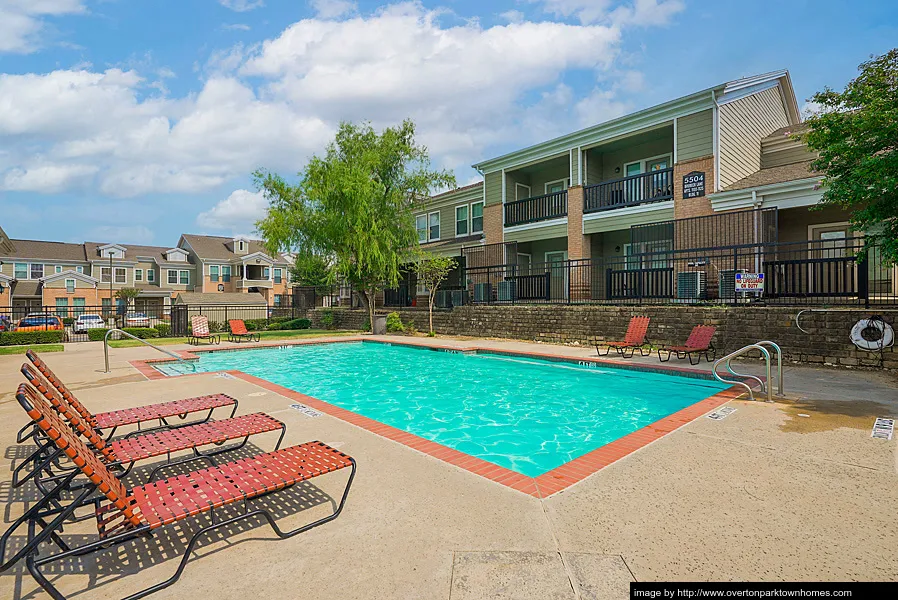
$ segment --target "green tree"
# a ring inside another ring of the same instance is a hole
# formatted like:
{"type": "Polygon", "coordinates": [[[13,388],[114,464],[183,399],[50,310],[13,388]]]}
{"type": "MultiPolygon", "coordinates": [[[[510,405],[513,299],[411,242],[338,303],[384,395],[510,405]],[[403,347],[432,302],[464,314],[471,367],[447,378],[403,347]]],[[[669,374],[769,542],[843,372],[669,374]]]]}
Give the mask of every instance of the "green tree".
{"type": "Polygon", "coordinates": [[[120,289],[115,292],[115,297],[120,300],[124,303],[126,308],[130,307],[132,303],[140,294],[140,290],[137,288],[126,287],[120,289]]]}
{"type": "Polygon", "coordinates": [[[433,309],[436,293],[440,285],[445,281],[449,274],[456,267],[456,261],[450,257],[425,253],[420,256],[416,265],[416,271],[419,282],[423,283],[428,291],[429,329],[429,334],[434,336],[433,319],[433,309]]]}
{"type": "Polygon", "coordinates": [[[898,47],[881,56],[876,56],[860,65],[860,74],[840,92],[827,88],[810,98],[821,108],[807,119],[808,130],[804,135],[809,148],[818,152],[819,156],[811,166],[824,174],[822,204],[838,206],[849,211],[852,230],[865,232],[865,252],[875,243],[883,258],[890,263],[898,260],[898,47]]]}
{"type": "Polygon", "coordinates": [[[332,289],[332,265],[330,260],[323,255],[306,252],[299,252],[296,256],[295,263],[291,268],[293,281],[301,285],[314,287],[317,291],[326,291],[332,289]]]}
{"type": "Polygon", "coordinates": [[[429,197],[433,189],[456,186],[451,172],[432,170],[427,149],[415,143],[415,125],[407,120],[397,127],[387,128],[378,134],[369,124],[341,123],[334,141],[328,146],[324,157],[313,156],[294,186],[276,174],[258,170],[255,174],[256,183],[269,200],[268,214],[256,225],[271,252],[300,248],[304,252],[332,258],[329,276],[330,285],[345,280],[362,293],[369,310],[369,321],[373,328],[376,293],[380,290],[399,285],[403,264],[412,260],[418,242],[412,214],[418,199],[429,197]]]}

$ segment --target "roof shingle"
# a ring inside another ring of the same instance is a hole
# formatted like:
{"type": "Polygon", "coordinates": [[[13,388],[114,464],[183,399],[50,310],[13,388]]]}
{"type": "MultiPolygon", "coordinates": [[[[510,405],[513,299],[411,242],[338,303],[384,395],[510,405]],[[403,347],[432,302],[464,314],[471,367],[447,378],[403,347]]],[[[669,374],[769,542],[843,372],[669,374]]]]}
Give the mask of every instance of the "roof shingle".
{"type": "Polygon", "coordinates": [[[822,176],[822,174],[814,171],[810,168],[812,160],[758,170],[746,177],[735,182],[721,191],[727,192],[780,183],[822,176]]]}

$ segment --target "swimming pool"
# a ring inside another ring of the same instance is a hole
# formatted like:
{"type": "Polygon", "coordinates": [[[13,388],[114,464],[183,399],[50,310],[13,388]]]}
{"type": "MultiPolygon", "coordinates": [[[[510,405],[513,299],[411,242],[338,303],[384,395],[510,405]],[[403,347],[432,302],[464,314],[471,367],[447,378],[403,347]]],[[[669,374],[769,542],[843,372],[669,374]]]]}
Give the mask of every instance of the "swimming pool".
{"type": "Polygon", "coordinates": [[[155,367],[167,375],[237,369],[533,478],[725,389],[719,382],[691,377],[609,367],[592,363],[584,365],[486,353],[461,353],[375,343],[345,342],[248,350],[202,353],[199,360],[187,367],[177,363],[162,363],[155,367]]]}

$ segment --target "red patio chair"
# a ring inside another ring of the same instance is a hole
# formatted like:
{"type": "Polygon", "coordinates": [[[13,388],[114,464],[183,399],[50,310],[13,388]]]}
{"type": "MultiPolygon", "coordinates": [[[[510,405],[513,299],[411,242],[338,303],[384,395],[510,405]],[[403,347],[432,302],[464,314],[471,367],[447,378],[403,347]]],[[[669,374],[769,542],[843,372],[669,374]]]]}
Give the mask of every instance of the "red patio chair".
{"type": "Polygon", "coordinates": [[[229,328],[228,341],[233,342],[238,342],[246,340],[260,342],[260,334],[249,332],[247,329],[244,321],[240,319],[229,320],[229,328]]]}
{"type": "Polygon", "coordinates": [[[178,580],[200,537],[212,531],[230,527],[240,522],[261,517],[265,519],[279,538],[288,538],[335,519],[343,510],[356,469],[355,459],[320,442],[310,442],[169,478],[128,489],[28,383],[22,383],[15,396],[34,422],[57,445],[52,457],[55,461],[67,456],[76,468],[57,478],[53,486],[0,536],[0,572],[7,570],[22,559],[33,578],[53,599],[65,598],[55,586],[63,570],[55,570],[53,583],[41,572],[42,568],[61,560],[92,553],[133,538],[150,536],[155,529],[204,513],[212,513],[211,523],[198,527],[187,544],[175,573],[167,579],[133,594],[128,598],[140,598],[170,586],[178,580]],[[340,502],[332,513],[309,524],[287,531],[280,530],[270,510],[261,507],[250,510],[248,501],[346,467],[351,468],[340,502]],[[75,547],[71,539],[63,540],[59,534],[71,518],[84,519],[75,515],[76,509],[92,505],[97,521],[98,537],[75,547]],[[7,543],[22,525],[27,525],[27,534],[16,546],[19,550],[6,559],[7,543]],[[243,513],[216,520],[215,509],[243,502],[243,513]],[[60,551],[48,555],[38,550],[45,541],[56,545],[60,551]],[[81,473],[88,478],[86,482],[74,482],[81,473]]]}
{"type": "Polygon", "coordinates": [[[207,317],[203,315],[196,315],[191,318],[191,333],[188,339],[189,344],[199,345],[200,340],[208,340],[210,344],[220,344],[221,339],[220,335],[210,333],[209,323],[207,317]]]}
{"type": "MultiPolygon", "coordinates": [[[[225,394],[215,394],[94,414],[90,412],[32,350],[27,350],[26,356],[47,380],[84,420],[97,430],[112,429],[107,435],[107,439],[111,438],[117,427],[136,424],[140,428],[142,424],[151,421],[159,421],[160,425],[152,429],[173,429],[209,421],[215,408],[233,406],[230,417],[234,416],[238,407],[238,400],[225,394]],[[180,419],[184,419],[190,414],[206,411],[209,413],[202,420],[179,424],[171,424],[166,420],[176,416],[180,419]]],[[[22,442],[25,438],[20,437],[17,441],[22,442]]]]}
{"type": "Polygon", "coordinates": [[[624,341],[595,341],[596,350],[599,356],[607,356],[613,348],[618,354],[625,358],[631,358],[638,348],[642,356],[650,355],[650,347],[647,351],[645,347],[648,343],[646,337],[649,324],[651,318],[644,316],[636,316],[631,318],[624,341]],[[600,351],[600,346],[607,346],[606,353],[603,355],[600,351]]]}
{"type": "MultiPolygon", "coordinates": [[[[214,465],[213,456],[242,448],[251,436],[274,431],[281,431],[274,450],[278,450],[286,429],[285,424],[263,413],[257,413],[216,421],[211,421],[177,429],[159,431],[110,441],[104,440],[90,424],[80,417],[70,404],[28,364],[23,364],[21,371],[32,385],[71,426],[78,433],[90,444],[105,463],[124,468],[124,472],[116,474],[121,478],[126,475],[138,461],[165,455],[169,457],[164,465],[156,469],[197,460],[204,460],[214,465]],[[238,445],[201,452],[198,447],[212,445],[220,446],[227,441],[244,438],[238,445]],[[170,454],[184,450],[193,450],[193,455],[171,461],[170,454]]],[[[54,442],[43,435],[43,440],[33,454],[19,464],[14,471],[13,486],[17,487],[40,472],[39,466],[54,442]],[[19,476],[28,466],[33,468],[26,477],[19,476]]]]}
{"type": "Polygon", "coordinates": [[[716,351],[711,341],[716,331],[716,326],[697,325],[692,330],[685,344],[681,346],[664,346],[658,350],[658,357],[661,362],[668,362],[672,354],[676,354],[678,359],[689,358],[690,364],[695,365],[700,364],[702,353],[708,362],[712,361],[716,355],[716,351]],[[662,358],[662,352],[667,352],[667,358],[662,358]],[[692,358],[693,354],[698,357],[694,363],[692,358]]]}

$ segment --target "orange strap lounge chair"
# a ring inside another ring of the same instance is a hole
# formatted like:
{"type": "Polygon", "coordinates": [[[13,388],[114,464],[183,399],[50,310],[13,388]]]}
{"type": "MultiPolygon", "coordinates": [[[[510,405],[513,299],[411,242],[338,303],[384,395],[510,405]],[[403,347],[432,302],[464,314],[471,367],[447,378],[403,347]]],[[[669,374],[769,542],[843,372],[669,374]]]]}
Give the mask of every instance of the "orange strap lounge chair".
{"type": "Polygon", "coordinates": [[[599,356],[607,356],[613,348],[622,358],[631,358],[638,348],[642,356],[650,355],[650,349],[646,350],[645,346],[649,343],[646,338],[650,318],[645,316],[636,316],[631,319],[624,340],[622,341],[595,341],[596,350],[599,356]],[[600,347],[603,345],[607,347],[605,354],[601,354],[600,347]]]}
{"type": "MultiPolygon", "coordinates": [[[[211,522],[198,527],[187,543],[175,573],[167,579],[128,596],[132,599],[141,598],[174,584],[180,577],[200,537],[218,529],[222,535],[233,525],[254,519],[265,519],[279,538],[288,538],[335,519],[343,510],[355,472],[356,463],[351,457],[320,442],[310,442],[149,483],[128,489],[59,416],[30,384],[22,383],[15,396],[34,422],[58,448],[51,456],[52,460],[67,458],[76,466],[53,480],[53,486],[0,536],[0,573],[22,560],[35,581],[55,600],[66,599],[54,585],[59,579],[56,575],[52,583],[40,570],[61,560],[88,554],[134,538],[150,536],[157,529],[200,514],[211,513],[211,522]],[[346,467],[351,469],[341,498],[333,513],[287,532],[279,528],[272,513],[266,507],[251,508],[248,501],[346,467]],[[92,505],[97,522],[98,537],[75,547],[71,539],[63,540],[59,534],[69,519],[76,518],[75,510],[92,505]],[[235,516],[217,519],[214,510],[239,503],[244,505],[243,511],[235,516]],[[28,532],[15,546],[10,557],[6,557],[7,543],[24,524],[28,532]],[[57,546],[57,552],[49,554],[40,545],[57,546]]],[[[54,570],[57,575],[67,570],[54,570]]],[[[115,554],[106,557],[115,560],[115,554]]]]}
{"type": "Polygon", "coordinates": [[[244,340],[259,342],[260,340],[260,334],[249,332],[247,329],[244,321],[239,319],[229,320],[229,328],[228,341],[233,342],[240,342],[244,340]]]}
{"type": "MultiPolygon", "coordinates": [[[[235,416],[239,402],[233,397],[223,394],[215,394],[143,406],[93,414],[87,409],[36,354],[31,350],[27,350],[26,356],[46,379],[72,407],[82,419],[98,430],[112,429],[107,435],[107,439],[111,438],[117,427],[136,424],[140,428],[143,423],[157,420],[161,425],[152,429],[170,429],[207,422],[216,408],[233,406],[230,417],[235,416]],[[185,418],[190,414],[206,411],[209,413],[203,419],[182,424],[172,424],[167,421],[172,417],[185,418]]],[[[24,438],[16,440],[22,442],[24,438]]]]}
{"type": "Polygon", "coordinates": [[[702,353],[708,362],[712,361],[716,355],[716,351],[712,343],[712,339],[716,331],[716,326],[697,325],[692,330],[685,344],[681,346],[664,346],[658,350],[658,357],[661,362],[668,362],[672,354],[676,354],[678,359],[689,358],[690,364],[695,365],[700,364],[702,353]],[[666,358],[662,358],[662,352],[668,353],[666,358]],[[693,362],[693,354],[698,358],[693,362]]]}
{"type": "Polygon", "coordinates": [[[207,317],[203,315],[196,315],[191,318],[191,333],[187,340],[191,344],[199,345],[200,340],[207,340],[211,344],[220,344],[221,339],[220,335],[210,333],[209,323],[207,317]]]}
{"type": "MultiPolygon", "coordinates": [[[[105,440],[63,399],[61,395],[38,374],[35,369],[26,363],[22,365],[21,371],[29,382],[93,449],[105,464],[125,469],[116,475],[120,478],[128,474],[136,462],[161,456],[168,456],[168,461],[155,470],[178,464],[199,460],[204,460],[214,465],[213,456],[242,448],[253,435],[281,430],[275,449],[279,449],[286,430],[285,424],[263,413],[257,413],[216,421],[211,421],[177,429],[165,430],[133,436],[127,436],[114,441],[105,440]],[[241,443],[201,453],[199,447],[211,445],[220,446],[226,442],[243,438],[241,443]],[[171,453],[191,449],[194,454],[171,461],[171,453]]],[[[53,445],[53,441],[40,433],[36,425],[31,425],[35,430],[35,441],[40,444],[33,454],[19,464],[14,471],[13,486],[17,487],[40,472],[36,469],[53,445]],[[29,466],[33,467],[27,476],[22,477],[21,473],[29,466]]]]}

